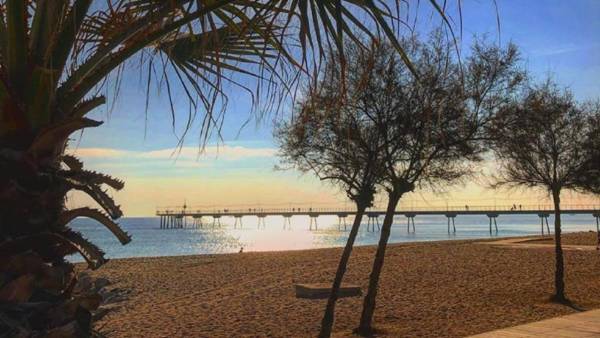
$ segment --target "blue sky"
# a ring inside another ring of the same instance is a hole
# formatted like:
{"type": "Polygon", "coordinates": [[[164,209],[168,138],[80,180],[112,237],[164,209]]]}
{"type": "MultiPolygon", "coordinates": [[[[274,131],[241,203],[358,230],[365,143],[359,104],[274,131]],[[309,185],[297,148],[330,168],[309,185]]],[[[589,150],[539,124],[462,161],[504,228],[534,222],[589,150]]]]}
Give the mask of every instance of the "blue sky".
{"type": "MultiPolygon", "coordinates": [[[[72,142],[89,167],[126,179],[126,189],[114,195],[123,206],[127,215],[150,215],[156,206],[180,203],[185,199],[193,204],[317,203],[341,203],[343,197],[330,187],[308,176],[300,177],[298,173],[273,171],[277,162],[275,145],[272,136],[272,120],[282,117],[271,114],[257,122],[250,113],[250,97],[235,87],[228,88],[229,102],[223,130],[223,142],[217,147],[217,140],[213,138],[206,155],[198,155],[198,120],[187,136],[182,153],[178,156],[171,156],[172,150],[178,143],[178,138],[171,128],[171,115],[166,93],[152,93],[146,126],[145,105],[145,85],[139,81],[139,71],[134,64],[126,74],[121,91],[109,115],[108,105],[95,111],[90,117],[106,121],[102,127],[87,130],[72,142]],[[251,123],[240,129],[249,118],[251,123]]],[[[462,2],[463,27],[461,47],[466,50],[473,35],[488,34],[490,41],[497,41],[499,31],[502,44],[511,41],[520,47],[525,65],[536,78],[542,79],[549,74],[559,83],[570,88],[578,99],[584,100],[600,98],[600,0],[551,0],[539,1],[497,0],[500,19],[500,32],[496,22],[496,11],[492,0],[467,0],[462,2]]],[[[433,198],[426,192],[417,194],[406,203],[428,203],[441,204],[450,199],[461,202],[477,197],[488,202],[515,198],[506,194],[501,197],[481,187],[457,188],[459,198],[451,195],[433,198]]],[[[440,18],[431,12],[426,1],[421,1],[417,25],[422,32],[440,23],[440,18]]],[[[176,130],[181,130],[188,107],[183,92],[176,92],[175,96],[176,130]]],[[[518,196],[522,200],[539,199],[538,195],[518,196]]],[[[88,203],[76,195],[72,203],[88,203]]],[[[451,9],[454,19],[458,20],[455,10],[451,9]]],[[[289,107],[285,107],[281,113],[289,112],[289,107]]]]}

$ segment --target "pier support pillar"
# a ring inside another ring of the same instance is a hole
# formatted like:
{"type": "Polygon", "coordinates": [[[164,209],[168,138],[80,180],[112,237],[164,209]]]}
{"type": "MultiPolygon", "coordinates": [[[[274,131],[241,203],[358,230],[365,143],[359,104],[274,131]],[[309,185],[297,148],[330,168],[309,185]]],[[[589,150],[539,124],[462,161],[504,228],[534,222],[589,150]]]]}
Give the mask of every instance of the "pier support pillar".
{"type": "Polygon", "coordinates": [[[310,219],[309,230],[312,231],[313,229],[313,223],[314,225],[314,230],[318,230],[318,225],[317,221],[318,215],[309,215],[310,219]]]}
{"type": "Polygon", "coordinates": [[[266,223],[265,221],[266,215],[258,215],[258,222],[257,226],[259,230],[262,227],[264,230],[266,227],[266,223]]]}
{"type": "Polygon", "coordinates": [[[413,229],[412,233],[416,233],[415,225],[414,220],[414,219],[416,216],[415,214],[408,214],[404,215],[407,217],[407,233],[411,233],[410,229],[411,223],[413,229]]]}
{"type": "Polygon", "coordinates": [[[238,215],[234,216],[235,220],[234,225],[234,229],[236,229],[239,223],[240,230],[241,229],[243,225],[242,222],[242,217],[241,215],[238,215]]]}
{"type": "Polygon", "coordinates": [[[537,215],[540,217],[541,223],[541,233],[543,237],[544,235],[544,220],[545,222],[546,228],[547,230],[547,234],[550,235],[550,230],[548,221],[549,215],[550,214],[546,214],[542,213],[537,215]]]}
{"type": "Polygon", "coordinates": [[[213,221],[212,226],[214,229],[217,225],[220,228],[221,227],[220,216],[214,215],[213,217],[213,221]]]}
{"type": "Polygon", "coordinates": [[[283,228],[285,230],[291,230],[292,227],[291,222],[291,215],[283,215],[284,219],[283,228]]]}
{"type": "Polygon", "coordinates": [[[455,234],[456,232],[455,222],[456,214],[448,214],[446,215],[448,222],[447,229],[449,234],[451,233],[450,226],[451,224],[452,226],[452,233],[455,234]]]}
{"type": "Polygon", "coordinates": [[[497,218],[500,215],[496,214],[487,214],[487,215],[489,219],[489,231],[491,236],[492,234],[492,225],[496,226],[495,227],[495,233],[498,233],[497,218]]]}
{"type": "Polygon", "coordinates": [[[375,232],[375,225],[377,225],[378,229],[379,230],[380,230],[379,217],[379,215],[374,213],[368,213],[367,216],[368,216],[367,227],[367,231],[371,231],[370,230],[372,227],[372,231],[375,232]]]}
{"type": "Polygon", "coordinates": [[[347,229],[347,224],[346,220],[347,218],[347,214],[338,214],[338,231],[342,230],[341,229],[342,222],[343,222],[344,230],[345,232],[347,229]]]}

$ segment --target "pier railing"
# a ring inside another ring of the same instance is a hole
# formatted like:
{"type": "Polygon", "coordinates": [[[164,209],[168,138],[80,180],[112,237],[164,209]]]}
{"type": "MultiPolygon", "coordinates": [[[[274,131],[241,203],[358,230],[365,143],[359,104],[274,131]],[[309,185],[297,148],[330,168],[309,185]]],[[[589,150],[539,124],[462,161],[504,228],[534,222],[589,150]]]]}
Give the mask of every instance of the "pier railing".
{"type": "MultiPolygon", "coordinates": [[[[235,208],[223,207],[208,207],[204,206],[200,207],[190,206],[170,206],[166,207],[159,207],[156,211],[156,215],[182,215],[205,214],[237,215],[240,214],[291,214],[326,213],[354,213],[357,209],[349,207],[308,207],[304,206],[300,207],[277,207],[273,208],[269,207],[239,207],[235,208]]],[[[543,211],[552,212],[555,208],[549,204],[528,205],[474,205],[452,206],[433,207],[429,206],[402,206],[397,209],[397,213],[406,212],[513,212],[517,213],[521,211],[543,211]]],[[[561,206],[562,211],[567,213],[571,210],[600,212],[600,205],[588,204],[566,204],[561,206]]],[[[380,213],[384,212],[384,208],[373,208],[365,212],[375,212],[380,213]]]]}

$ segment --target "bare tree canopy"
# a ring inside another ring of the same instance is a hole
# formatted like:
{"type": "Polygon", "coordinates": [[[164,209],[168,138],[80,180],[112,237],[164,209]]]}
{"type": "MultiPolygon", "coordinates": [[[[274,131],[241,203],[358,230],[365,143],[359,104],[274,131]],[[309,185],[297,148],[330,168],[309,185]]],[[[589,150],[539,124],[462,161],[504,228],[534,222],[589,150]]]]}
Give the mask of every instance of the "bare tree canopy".
{"type": "Polygon", "coordinates": [[[560,88],[550,80],[546,82],[526,88],[520,97],[504,107],[496,116],[488,129],[490,143],[501,171],[496,178],[496,186],[536,187],[545,189],[552,197],[554,205],[555,223],[555,255],[556,259],[555,278],[555,293],[551,299],[563,303],[568,302],[565,292],[563,256],[561,242],[561,190],[568,190],[584,192],[598,192],[599,170],[598,151],[599,111],[596,105],[577,103],[570,91],[560,88]]]}
{"type": "Polygon", "coordinates": [[[550,192],[566,189],[577,191],[586,191],[585,182],[598,179],[597,165],[597,157],[598,131],[598,109],[593,105],[578,104],[568,90],[562,90],[549,80],[540,85],[534,85],[524,91],[521,97],[505,107],[496,117],[488,130],[493,151],[501,169],[497,179],[497,186],[505,185],[543,188],[550,192]]]}
{"type": "Polygon", "coordinates": [[[587,163],[587,167],[586,174],[579,177],[579,179],[576,185],[578,185],[578,190],[595,194],[600,194],[600,103],[589,104],[591,111],[591,115],[588,120],[589,126],[587,129],[588,134],[586,137],[585,152],[584,156],[587,163]]]}
{"type": "Polygon", "coordinates": [[[296,111],[290,122],[280,124],[276,131],[276,137],[279,142],[281,156],[285,162],[304,172],[311,171],[322,180],[331,180],[341,187],[349,199],[367,207],[371,206],[376,184],[380,182],[382,175],[381,157],[383,142],[383,136],[377,126],[364,110],[358,109],[351,102],[351,97],[361,84],[359,79],[354,77],[357,65],[355,62],[362,52],[355,44],[346,44],[345,49],[345,56],[349,60],[347,77],[341,76],[340,70],[339,55],[336,51],[328,56],[322,75],[303,92],[301,101],[296,104],[296,111]]]}
{"type": "Polygon", "coordinates": [[[357,45],[349,44],[345,46],[345,58],[349,59],[348,77],[342,75],[339,52],[335,51],[328,55],[323,73],[305,90],[290,123],[282,123],[277,129],[276,136],[280,144],[280,155],[286,163],[304,172],[312,172],[322,180],[329,180],[344,190],[348,198],[355,202],[357,209],[352,227],[338,266],[323,318],[319,337],[330,337],[333,324],[335,305],[341,284],[365,210],[372,205],[376,187],[383,177],[383,169],[381,158],[384,135],[370,117],[350,103],[356,90],[360,90],[360,79],[353,76],[356,72],[361,52],[357,45]]]}
{"type": "Polygon", "coordinates": [[[425,43],[415,39],[402,41],[420,75],[419,79],[415,78],[385,43],[380,44],[370,56],[365,51],[361,63],[362,71],[358,71],[362,87],[351,96],[357,109],[362,110],[371,118],[385,136],[384,159],[387,179],[383,183],[388,192],[396,188],[403,193],[413,190],[416,185],[435,187],[457,182],[472,170],[470,163],[480,161],[485,148],[482,142],[486,139],[483,128],[513,94],[525,77],[523,72],[518,66],[518,53],[514,44],[502,49],[478,40],[472,47],[471,54],[462,67],[452,52],[451,47],[441,36],[439,32],[434,32],[425,43]]]}
{"type": "Polygon", "coordinates": [[[372,334],[372,324],[379,277],[382,269],[394,213],[400,198],[420,186],[437,188],[459,182],[473,172],[473,164],[482,160],[482,155],[486,150],[484,128],[522,82],[525,76],[518,66],[518,53],[514,44],[503,48],[488,45],[481,41],[476,41],[463,68],[439,33],[435,31],[425,43],[415,39],[401,41],[419,74],[419,79],[415,79],[407,68],[390,50],[384,42],[365,57],[362,66],[363,85],[351,101],[371,119],[384,137],[382,160],[385,169],[382,185],[388,194],[388,203],[370,279],[368,292],[365,297],[358,333],[372,334]]]}

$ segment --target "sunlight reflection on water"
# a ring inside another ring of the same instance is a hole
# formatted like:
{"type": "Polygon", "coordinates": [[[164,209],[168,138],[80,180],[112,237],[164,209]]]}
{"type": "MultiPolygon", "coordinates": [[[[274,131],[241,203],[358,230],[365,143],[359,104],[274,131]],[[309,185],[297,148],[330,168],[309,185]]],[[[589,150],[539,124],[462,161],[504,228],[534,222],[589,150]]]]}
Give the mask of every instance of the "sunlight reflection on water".
{"type": "MultiPolygon", "coordinates": [[[[159,229],[159,219],[155,217],[145,218],[124,218],[119,221],[122,227],[132,235],[133,241],[124,247],[102,226],[89,219],[77,219],[71,223],[72,227],[81,232],[106,252],[109,258],[141,257],[229,253],[237,252],[243,247],[245,251],[271,251],[294,250],[344,246],[353,220],[348,218],[348,231],[338,230],[338,220],[336,216],[321,216],[318,220],[318,230],[309,231],[309,216],[293,216],[291,229],[283,229],[284,219],[280,216],[270,216],[266,218],[266,226],[258,229],[258,218],[249,216],[243,218],[243,228],[233,229],[234,219],[226,217],[221,218],[223,227],[213,229],[211,221],[206,219],[204,228],[170,229],[159,229]]],[[[456,218],[456,234],[448,234],[446,217],[440,216],[417,216],[415,219],[416,233],[406,233],[406,218],[396,216],[389,243],[460,239],[489,238],[488,218],[484,216],[460,216],[456,218]]],[[[503,215],[498,218],[499,233],[493,236],[503,237],[540,234],[539,218],[534,215],[503,215]]],[[[563,231],[582,231],[595,230],[594,218],[590,215],[563,215],[563,231]]],[[[367,231],[366,217],[356,239],[356,245],[368,245],[377,244],[380,233],[367,231]]],[[[73,256],[72,261],[81,261],[81,257],[73,256]]],[[[552,228],[553,218],[548,219],[552,228]]],[[[384,220],[381,216],[380,223],[384,220]]]]}

